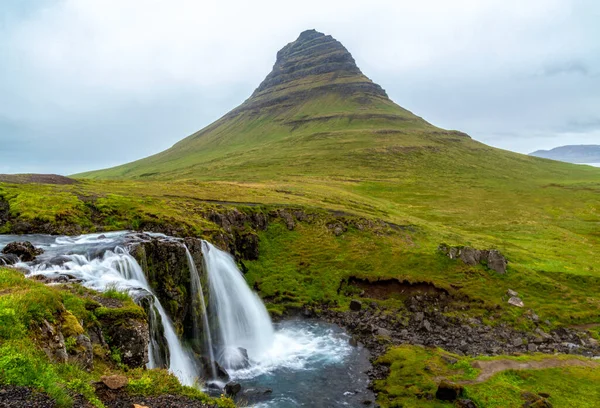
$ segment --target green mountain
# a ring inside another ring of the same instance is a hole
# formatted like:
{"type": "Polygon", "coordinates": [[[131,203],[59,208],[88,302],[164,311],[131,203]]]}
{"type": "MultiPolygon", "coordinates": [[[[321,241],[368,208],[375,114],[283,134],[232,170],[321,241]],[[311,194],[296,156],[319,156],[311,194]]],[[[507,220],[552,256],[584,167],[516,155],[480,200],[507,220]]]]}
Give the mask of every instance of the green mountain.
{"type": "Polygon", "coordinates": [[[600,145],[567,145],[548,150],[539,150],[529,154],[533,156],[573,163],[600,163],[600,145]]]}
{"type": "Polygon", "coordinates": [[[445,175],[450,167],[459,172],[475,166],[502,163],[504,168],[520,167],[525,163],[532,166],[541,164],[532,159],[490,148],[473,140],[464,133],[437,128],[390,100],[385,91],[362,73],[346,48],[330,36],[311,30],[302,33],[299,38],[279,51],[272,71],[245,102],[215,122],[179,142],[169,149],[153,156],[117,167],[78,175],[87,178],[183,179],[188,178],[208,180],[271,180],[298,176],[384,179],[434,173],[445,175]]]}

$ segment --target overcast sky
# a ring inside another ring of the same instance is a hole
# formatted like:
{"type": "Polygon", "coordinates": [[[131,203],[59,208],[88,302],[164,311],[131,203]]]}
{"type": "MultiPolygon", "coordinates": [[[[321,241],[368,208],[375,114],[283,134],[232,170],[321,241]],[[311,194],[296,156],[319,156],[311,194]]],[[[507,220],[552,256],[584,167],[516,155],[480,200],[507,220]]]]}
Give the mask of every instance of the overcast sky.
{"type": "Polygon", "coordinates": [[[301,2],[202,0],[0,0],[0,173],[37,172],[66,174],[116,165],[156,153],[206,125],[245,100],[270,71],[277,51],[306,29],[313,28],[334,36],[350,50],[363,72],[386,89],[391,99],[441,128],[459,129],[490,145],[525,153],[566,144],[600,144],[600,3],[596,0],[439,0],[399,1],[305,0],[301,2]]]}

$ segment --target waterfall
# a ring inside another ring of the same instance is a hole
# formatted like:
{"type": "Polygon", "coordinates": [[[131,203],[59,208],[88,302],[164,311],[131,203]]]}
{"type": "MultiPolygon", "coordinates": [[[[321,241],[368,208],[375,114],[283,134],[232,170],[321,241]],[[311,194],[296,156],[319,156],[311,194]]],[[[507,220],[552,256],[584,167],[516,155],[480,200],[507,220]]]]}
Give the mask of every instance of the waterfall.
{"type": "Polygon", "coordinates": [[[213,342],[217,351],[217,360],[223,367],[233,369],[240,368],[248,364],[248,359],[257,361],[262,353],[266,352],[273,343],[274,331],[270,317],[262,301],[248,286],[231,255],[218,249],[206,241],[202,241],[202,250],[209,283],[209,311],[211,315],[211,322],[218,327],[213,327],[213,342]]]}
{"type": "Polygon", "coordinates": [[[90,259],[86,255],[80,254],[61,255],[63,262],[57,265],[50,262],[46,262],[29,266],[30,274],[35,275],[44,275],[67,274],[81,280],[83,285],[94,290],[104,291],[110,288],[128,292],[139,302],[150,294],[149,317],[150,331],[153,338],[149,345],[149,368],[159,367],[165,362],[160,359],[161,351],[155,348],[160,346],[156,325],[160,322],[163,331],[162,335],[166,341],[168,352],[168,369],[185,385],[194,385],[198,377],[198,373],[193,359],[183,347],[174,329],[172,322],[159,300],[154,294],[141,267],[125,248],[117,246],[112,250],[106,250],[101,256],[90,259]]]}
{"type": "Polygon", "coordinates": [[[207,352],[208,365],[210,366],[211,374],[213,379],[217,378],[215,363],[214,351],[212,342],[212,338],[203,290],[201,282],[201,278],[189,249],[184,243],[190,274],[191,289],[193,320],[193,332],[194,336],[193,340],[197,342],[204,338],[204,348],[207,352]],[[198,320],[202,320],[202,331],[198,320]]]}

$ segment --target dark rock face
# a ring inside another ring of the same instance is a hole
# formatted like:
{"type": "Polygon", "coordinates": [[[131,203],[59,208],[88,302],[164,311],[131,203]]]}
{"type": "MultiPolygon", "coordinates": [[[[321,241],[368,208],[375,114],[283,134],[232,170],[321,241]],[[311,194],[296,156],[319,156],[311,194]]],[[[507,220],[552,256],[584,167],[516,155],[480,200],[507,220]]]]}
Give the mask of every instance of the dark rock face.
{"type": "Polygon", "coordinates": [[[356,300],[351,300],[350,305],[350,310],[355,311],[360,311],[362,307],[362,303],[360,301],[356,300]]]}
{"type": "Polygon", "coordinates": [[[436,393],[436,398],[443,401],[454,401],[461,395],[463,391],[463,387],[460,385],[443,380],[438,386],[436,393]]]}
{"type": "Polygon", "coordinates": [[[149,332],[147,322],[143,320],[131,319],[126,319],[125,321],[107,325],[105,332],[110,336],[110,346],[118,348],[121,352],[122,362],[132,368],[144,367],[148,361],[148,354],[149,332]]]}
{"type": "MultiPolygon", "coordinates": [[[[259,86],[253,94],[255,96],[267,91],[272,88],[286,84],[305,77],[333,73],[338,77],[363,76],[352,56],[342,44],[329,35],[325,35],[315,30],[308,30],[301,33],[297,40],[287,45],[277,53],[276,62],[272,71],[259,86]]],[[[387,97],[385,91],[376,84],[371,84],[369,91],[383,97],[387,97]]]]}
{"type": "Polygon", "coordinates": [[[26,262],[34,261],[35,257],[43,253],[42,249],[34,247],[28,240],[23,242],[13,242],[6,245],[2,252],[5,254],[11,254],[19,257],[21,261],[26,262]]]}
{"type": "Polygon", "coordinates": [[[237,383],[227,383],[224,390],[226,395],[233,396],[237,395],[241,390],[242,389],[241,384],[237,383]]]}
{"type": "Polygon", "coordinates": [[[502,274],[506,273],[508,261],[498,250],[480,250],[470,247],[450,247],[445,244],[441,244],[438,249],[441,252],[451,259],[459,259],[468,265],[474,266],[478,264],[482,264],[486,266],[490,269],[502,274]]]}
{"type": "MultiPolygon", "coordinates": [[[[145,241],[136,243],[131,252],[143,269],[152,288],[173,321],[177,332],[182,333],[191,330],[192,324],[190,285],[190,272],[185,249],[181,241],[167,240],[159,238],[151,238],[145,241]]],[[[201,240],[192,238],[184,240],[198,269],[202,268],[201,240]]]]}

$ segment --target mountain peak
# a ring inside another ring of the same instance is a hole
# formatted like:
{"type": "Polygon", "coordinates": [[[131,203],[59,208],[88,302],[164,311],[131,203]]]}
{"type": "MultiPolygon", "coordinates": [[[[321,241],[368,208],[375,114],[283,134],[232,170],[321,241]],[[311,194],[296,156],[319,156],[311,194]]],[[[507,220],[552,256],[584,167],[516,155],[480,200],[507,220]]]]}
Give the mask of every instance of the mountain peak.
{"type": "MultiPolygon", "coordinates": [[[[288,44],[277,53],[276,61],[272,70],[251,96],[247,103],[255,102],[256,98],[266,97],[270,99],[275,96],[280,97],[282,93],[294,93],[296,97],[310,93],[324,90],[338,92],[348,95],[360,92],[387,99],[387,94],[382,88],[363,75],[349,51],[338,41],[331,36],[312,29],[302,32],[296,40],[288,44]]],[[[264,101],[260,104],[264,106],[264,101]]]]}

